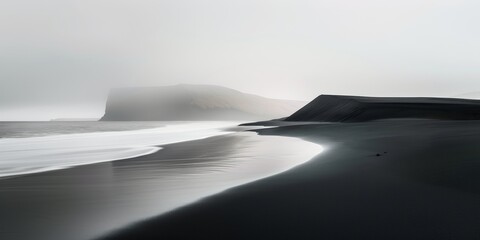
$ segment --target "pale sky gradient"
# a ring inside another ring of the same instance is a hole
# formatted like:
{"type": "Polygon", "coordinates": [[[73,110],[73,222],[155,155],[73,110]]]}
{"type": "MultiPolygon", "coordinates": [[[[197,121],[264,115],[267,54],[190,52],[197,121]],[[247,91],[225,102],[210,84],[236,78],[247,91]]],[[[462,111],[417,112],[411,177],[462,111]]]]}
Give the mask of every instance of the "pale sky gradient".
{"type": "Polygon", "coordinates": [[[213,84],[274,98],[309,100],[322,93],[383,96],[453,96],[480,91],[480,1],[476,0],[289,0],[36,0],[0,0],[0,120],[41,120],[58,117],[93,117],[102,115],[104,98],[110,87],[131,86],[168,85],[180,83],[213,84]]]}

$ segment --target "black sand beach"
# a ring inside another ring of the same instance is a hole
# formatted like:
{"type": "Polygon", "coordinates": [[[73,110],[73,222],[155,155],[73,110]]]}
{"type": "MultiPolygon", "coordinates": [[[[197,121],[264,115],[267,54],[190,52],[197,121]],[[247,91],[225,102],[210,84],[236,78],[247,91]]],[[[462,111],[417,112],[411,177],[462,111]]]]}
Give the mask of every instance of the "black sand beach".
{"type": "Polygon", "coordinates": [[[162,239],[437,239],[480,239],[480,121],[394,120],[387,120],[379,122],[319,125],[289,126],[258,131],[265,135],[280,135],[300,137],[311,142],[319,143],[326,147],[325,152],[314,159],[285,173],[235,188],[188,206],[134,225],[105,237],[101,240],[162,239]]]}

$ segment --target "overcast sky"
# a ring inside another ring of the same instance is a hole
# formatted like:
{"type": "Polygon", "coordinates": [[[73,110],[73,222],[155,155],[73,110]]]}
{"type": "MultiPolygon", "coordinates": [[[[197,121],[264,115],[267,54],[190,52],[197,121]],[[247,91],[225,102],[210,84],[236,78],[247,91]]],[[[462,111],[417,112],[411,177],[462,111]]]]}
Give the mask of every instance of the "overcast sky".
{"type": "Polygon", "coordinates": [[[163,85],[182,83],[213,84],[274,98],[310,100],[321,93],[386,96],[451,96],[480,90],[480,1],[476,0],[289,0],[29,0],[0,0],[0,120],[45,119],[56,117],[93,117],[102,115],[103,103],[109,87],[163,85]]]}

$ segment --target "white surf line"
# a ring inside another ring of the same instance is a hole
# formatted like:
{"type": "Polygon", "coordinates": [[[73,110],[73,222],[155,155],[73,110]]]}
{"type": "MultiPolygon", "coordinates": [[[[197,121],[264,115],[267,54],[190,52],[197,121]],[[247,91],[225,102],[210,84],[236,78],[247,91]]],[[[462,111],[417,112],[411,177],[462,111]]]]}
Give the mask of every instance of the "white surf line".
{"type": "Polygon", "coordinates": [[[126,159],[151,154],[161,149],[158,145],[163,145],[206,138],[231,133],[220,129],[237,125],[233,122],[198,122],[194,123],[184,123],[169,125],[160,128],[146,129],[130,131],[83,133],[24,138],[8,138],[0,139],[0,178],[4,177],[50,171],[84,165],[126,159]]]}

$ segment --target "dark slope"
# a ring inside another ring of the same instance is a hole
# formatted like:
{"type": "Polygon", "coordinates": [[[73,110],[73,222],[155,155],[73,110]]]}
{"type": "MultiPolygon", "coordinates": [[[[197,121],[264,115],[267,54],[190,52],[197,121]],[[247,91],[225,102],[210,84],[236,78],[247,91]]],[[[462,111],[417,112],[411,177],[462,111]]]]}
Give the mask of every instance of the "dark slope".
{"type": "Polygon", "coordinates": [[[264,120],[283,117],[290,115],[304,105],[304,102],[298,101],[271,99],[244,93],[224,87],[205,85],[174,85],[176,86],[133,88],[115,89],[111,91],[110,95],[107,102],[105,114],[101,120],[108,121],[180,121],[203,120],[264,120]]]}
{"type": "Polygon", "coordinates": [[[475,120],[480,119],[480,100],[437,98],[393,98],[345,96],[329,95],[321,95],[301,109],[285,119],[287,121],[311,121],[334,122],[361,122],[381,119],[404,118],[438,119],[443,120],[475,120]]]}

